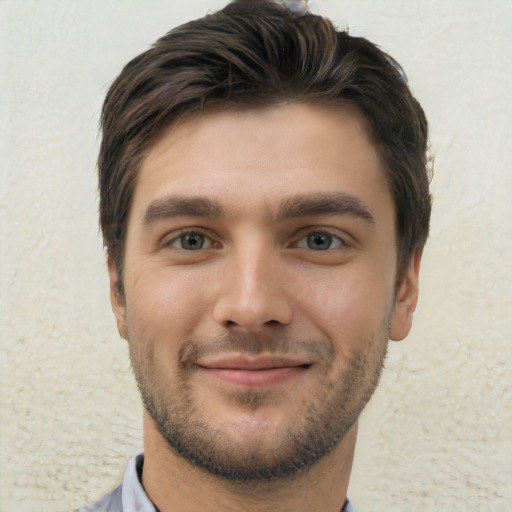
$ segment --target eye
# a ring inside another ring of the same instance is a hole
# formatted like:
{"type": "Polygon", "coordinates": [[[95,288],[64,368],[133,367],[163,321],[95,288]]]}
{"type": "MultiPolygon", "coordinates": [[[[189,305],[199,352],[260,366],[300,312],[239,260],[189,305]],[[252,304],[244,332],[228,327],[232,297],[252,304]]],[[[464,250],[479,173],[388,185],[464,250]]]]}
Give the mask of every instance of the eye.
{"type": "Polygon", "coordinates": [[[184,232],[168,241],[164,241],[165,246],[183,250],[188,251],[198,251],[202,249],[208,249],[213,247],[213,243],[211,239],[207,236],[201,233],[197,232],[184,232]]]}
{"type": "Polygon", "coordinates": [[[338,237],[327,233],[319,232],[315,232],[307,235],[303,237],[297,242],[296,247],[303,249],[308,249],[318,251],[325,251],[331,249],[335,249],[341,247],[345,243],[338,237]]]}

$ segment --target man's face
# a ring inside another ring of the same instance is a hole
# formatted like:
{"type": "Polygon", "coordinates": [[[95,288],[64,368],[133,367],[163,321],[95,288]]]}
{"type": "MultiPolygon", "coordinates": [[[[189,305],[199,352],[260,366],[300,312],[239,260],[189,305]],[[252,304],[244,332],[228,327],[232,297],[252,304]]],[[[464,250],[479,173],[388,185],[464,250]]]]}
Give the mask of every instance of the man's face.
{"type": "Polygon", "coordinates": [[[380,374],[389,336],[399,339],[407,335],[417,295],[416,282],[419,258],[406,270],[403,284],[395,286],[397,256],[394,207],[377,151],[367,135],[364,121],[354,107],[328,108],[303,104],[282,106],[259,111],[208,113],[174,126],[154,144],[143,163],[132,202],[127,233],[124,269],[124,301],[117,296],[115,266],[110,262],[113,304],[121,334],[129,340],[130,356],[145,406],[168,443],[189,461],[221,477],[240,480],[284,478],[309,467],[335,448],[361,412],[374,390],[380,374]]]}

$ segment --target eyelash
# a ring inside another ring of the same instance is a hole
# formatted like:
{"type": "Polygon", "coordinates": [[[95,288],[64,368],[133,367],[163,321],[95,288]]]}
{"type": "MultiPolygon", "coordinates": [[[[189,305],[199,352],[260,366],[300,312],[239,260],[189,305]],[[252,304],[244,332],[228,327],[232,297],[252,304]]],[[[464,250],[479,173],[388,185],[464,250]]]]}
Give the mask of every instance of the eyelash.
{"type": "Polygon", "coordinates": [[[347,246],[346,242],[342,238],[327,231],[323,230],[311,230],[298,238],[296,242],[293,243],[293,247],[301,249],[311,250],[317,252],[332,250],[347,246]],[[317,247],[316,250],[309,245],[308,237],[321,237],[329,240],[328,246],[324,248],[317,247]],[[301,247],[299,244],[303,241],[305,241],[307,245],[306,247],[301,247]],[[335,245],[333,248],[333,244],[335,245]]]}
{"type": "MultiPolygon", "coordinates": [[[[213,246],[217,244],[220,248],[220,243],[214,241],[213,237],[198,229],[185,228],[172,233],[172,238],[169,239],[168,236],[164,237],[162,244],[163,247],[173,247],[173,245],[181,240],[182,241],[185,236],[192,236],[203,237],[204,241],[208,240],[211,247],[207,247],[206,249],[215,248],[218,248],[213,246]]],[[[190,249],[186,249],[182,247],[174,247],[177,249],[194,252],[194,249],[190,249]]],[[[195,249],[197,251],[205,249],[203,245],[197,249],[195,249]]]]}
{"type": "MultiPolygon", "coordinates": [[[[314,251],[312,252],[323,252],[349,246],[344,239],[325,230],[319,229],[312,229],[307,232],[302,233],[290,244],[286,248],[295,248],[314,251]],[[327,247],[314,249],[309,243],[308,237],[322,237],[327,238],[329,242],[327,247]],[[300,244],[304,242],[306,246],[300,244]]],[[[203,242],[197,249],[187,249],[182,246],[173,248],[189,252],[199,251],[209,249],[216,249],[221,248],[221,243],[215,241],[212,236],[199,229],[185,228],[176,232],[172,233],[172,238],[165,237],[162,243],[162,247],[172,247],[181,241],[181,245],[185,236],[195,237],[201,237],[203,242]],[[208,247],[204,247],[204,242],[208,242],[208,247]]]]}

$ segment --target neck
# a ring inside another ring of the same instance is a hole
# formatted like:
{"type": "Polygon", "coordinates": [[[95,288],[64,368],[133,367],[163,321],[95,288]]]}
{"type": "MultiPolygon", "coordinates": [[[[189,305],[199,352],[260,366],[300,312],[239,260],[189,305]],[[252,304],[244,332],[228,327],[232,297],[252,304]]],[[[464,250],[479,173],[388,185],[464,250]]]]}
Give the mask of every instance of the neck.
{"type": "Polygon", "coordinates": [[[177,454],[170,448],[150,416],[144,413],[144,447],[145,455],[143,473],[143,482],[146,493],[160,512],[223,512],[243,510],[250,510],[256,512],[269,512],[277,510],[284,512],[315,512],[319,510],[327,512],[339,512],[345,502],[352,465],[357,433],[357,423],[352,426],[343,439],[332,451],[306,472],[300,474],[293,479],[268,483],[242,482],[232,482],[221,479],[193,465],[177,454]]]}

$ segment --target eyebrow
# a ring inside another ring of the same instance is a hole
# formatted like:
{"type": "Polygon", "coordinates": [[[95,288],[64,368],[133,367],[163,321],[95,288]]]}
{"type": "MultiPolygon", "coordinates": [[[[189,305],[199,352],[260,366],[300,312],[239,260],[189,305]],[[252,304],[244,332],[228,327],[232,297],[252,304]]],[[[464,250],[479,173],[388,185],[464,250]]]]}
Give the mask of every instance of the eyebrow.
{"type": "Polygon", "coordinates": [[[157,200],[151,203],[145,212],[143,220],[144,224],[150,224],[156,221],[179,216],[207,217],[212,218],[218,218],[224,216],[225,212],[220,204],[207,198],[197,197],[172,196],[157,200]]]}
{"type": "MultiPolygon", "coordinates": [[[[352,195],[343,193],[331,193],[307,194],[295,196],[287,199],[279,206],[274,217],[275,223],[295,218],[329,215],[348,215],[362,220],[369,224],[375,224],[375,219],[370,208],[360,199],[352,195]]],[[[188,216],[206,218],[221,218],[227,215],[226,209],[217,201],[199,196],[169,196],[152,202],[148,207],[142,220],[146,225],[164,219],[181,216],[188,216]]]]}
{"type": "Polygon", "coordinates": [[[332,193],[328,194],[300,195],[287,200],[279,207],[276,217],[276,221],[282,221],[293,218],[328,215],[348,215],[359,219],[371,224],[375,224],[375,219],[369,207],[360,199],[352,195],[343,193],[332,193]]]}

